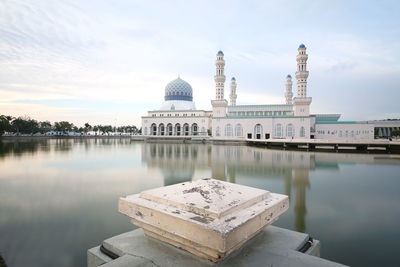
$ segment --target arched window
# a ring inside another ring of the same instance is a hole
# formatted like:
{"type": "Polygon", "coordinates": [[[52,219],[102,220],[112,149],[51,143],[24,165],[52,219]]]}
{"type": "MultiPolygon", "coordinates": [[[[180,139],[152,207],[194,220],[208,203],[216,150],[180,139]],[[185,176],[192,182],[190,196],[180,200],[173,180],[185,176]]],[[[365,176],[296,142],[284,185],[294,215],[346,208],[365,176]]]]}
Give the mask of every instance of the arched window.
{"type": "Polygon", "coordinates": [[[157,135],[157,127],[155,123],[154,122],[151,126],[151,135],[157,135]]]}
{"type": "Polygon", "coordinates": [[[216,128],[216,136],[220,136],[220,128],[218,125],[216,128]]]}
{"type": "Polygon", "coordinates": [[[192,132],[192,135],[197,135],[198,133],[198,127],[196,123],[195,123],[191,125],[193,126],[191,128],[192,132]]]}
{"type": "Polygon", "coordinates": [[[225,136],[230,137],[234,136],[233,135],[232,126],[231,124],[227,124],[225,127],[225,136]]]}
{"type": "Polygon", "coordinates": [[[161,136],[165,135],[165,129],[164,124],[160,124],[159,127],[159,135],[163,135],[161,136]]]}
{"type": "Polygon", "coordinates": [[[302,126],[300,129],[300,137],[305,137],[305,128],[302,126]]]}
{"type": "Polygon", "coordinates": [[[287,125],[286,133],[287,137],[294,137],[294,133],[293,131],[294,127],[293,129],[293,123],[292,125],[291,123],[287,125]]]}
{"type": "Polygon", "coordinates": [[[243,129],[241,124],[236,124],[235,129],[235,136],[239,137],[242,136],[243,136],[243,129]]]}
{"type": "Polygon", "coordinates": [[[187,136],[189,135],[189,126],[186,122],[183,126],[184,135],[187,136]]]}
{"type": "Polygon", "coordinates": [[[172,136],[173,134],[173,129],[172,124],[168,124],[167,127],[167,134],[168,136],[172,136]]]}
{"type": "Polygon", "coordinates": [[[282,125],[278,123],[278,124],[275,125],[275,137],[279,137],[278,138],[282,137],[282,125]]]}
{"type": "Polygon", "coordinates": [[[179,123],[175,125],[175,135],[180,136],[181,134],[181,127],[179,123]]]}

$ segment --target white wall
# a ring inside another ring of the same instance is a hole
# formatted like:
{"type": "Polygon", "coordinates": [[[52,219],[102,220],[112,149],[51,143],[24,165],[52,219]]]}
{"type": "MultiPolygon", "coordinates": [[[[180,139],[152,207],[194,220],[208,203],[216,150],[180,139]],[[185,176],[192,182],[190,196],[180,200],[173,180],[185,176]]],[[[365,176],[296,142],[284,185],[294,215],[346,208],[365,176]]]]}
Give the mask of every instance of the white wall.
{"type": "Polygon", "coordinates": [[[310,118],[306,117],[270,118],[255,117],[253,118],[249,117],[241,118],[212,118],[212,133],[213,137],[229,138],[230,137],[239,137],[248,138],[248,134],[251,134],[251,139],[256,139],[256,125],[261,125],[260,139],[265,139],[268,133],[272,139],[290,139],[292,138],[289,134],[288,130],[288,126],[292,125],[293,138],[305,138],[310,138],[310,118]],[[236,125],[238,124],[242,125],[242,130],[241,135],[236,133],[236,125]],[[232,126],[232,132],[226,131],[228,123],[232,126]],[[304,136],[300,136],[301,126],[304,130],[304,136]],[[281,128],[281,131],[278,130],[280,124],[281,128]]]}
{"type": "MultiPolygon", "coordinates": [[[[169,116],[157,117],[146,117],[142,117],[142,135],[151,135],[151,126],[153,123],[156,124],[157,128],[162,124],[165,126],[164,135],[168,135],[166,128],[168,124],[172,124],[173,128],[176,124],[180,124],[180,127],[183,127],[184,124],[189,124],[190,128],[193,124],[197,124],[198,128],[198,132],[202,132],[203,129],[206,132],[210,128],[209,117],[203,116],[181,116],[177,117],[173,116],[167,117],[169,116]]],[[[205,133],[201,133],[204,135],[208,135],[205,133]]],[[[174,133],[174,128],[173,130],[174,133]]],[[[182,134],[182,129],[181,132],[182,134]]]]}
{"type": "Polygon", "coordinates": [[[315,138],[318,139],[374,139],[374,124],[360,123],[315,123],[315,138]]]}

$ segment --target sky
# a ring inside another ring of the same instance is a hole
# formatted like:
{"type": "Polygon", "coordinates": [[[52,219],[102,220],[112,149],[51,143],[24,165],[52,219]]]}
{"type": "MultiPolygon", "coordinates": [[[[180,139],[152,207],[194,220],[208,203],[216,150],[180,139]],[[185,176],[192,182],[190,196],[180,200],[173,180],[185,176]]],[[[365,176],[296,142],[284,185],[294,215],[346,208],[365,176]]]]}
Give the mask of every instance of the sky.
{"type": "MultiPolygon", "coordinates": [[[[196,1],[72,0],[68,1],[58,0],[0,0],[0,114],[29,117],[39,120],[59,121],[66,120],[80,126],[84,124],[140,125],[142,116],[149,110],[158,109],[163,101],[165,85],[179,76],[191,84],[196,108],[211,110],[210,100],[215,97],[215,60],[218,49],[224,52],[226,64],[225,98],[229,100],[229,80],[234,76],[237,81],[237,104],[271,104],[284,103],[285,79],[287,74],[295,75],[297,48],[302,42],[307,46],[309,75],[307,95],[313,98],[311,113],[342,113],[341,120],[364,120],[400,118],[400,1],[326,1],[322,0],[270,1],[196,1]]],[[[296,83],[294,78],[292,91],[296,93],[296,83]]]]}

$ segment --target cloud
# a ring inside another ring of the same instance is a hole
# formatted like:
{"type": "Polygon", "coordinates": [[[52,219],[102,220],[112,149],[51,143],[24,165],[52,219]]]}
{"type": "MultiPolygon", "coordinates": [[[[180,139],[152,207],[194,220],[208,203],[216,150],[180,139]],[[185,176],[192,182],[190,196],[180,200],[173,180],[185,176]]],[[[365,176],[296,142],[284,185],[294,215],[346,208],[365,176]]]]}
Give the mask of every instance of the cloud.
{"type": "MultiPolygon", "coordinates": [[[[118,1],[44,1],[0,1],[0,102],[2,113],[6,111],[14,115],[26,112],[36,103],[41,115],[52,114],[50,120],[56,116],[82,121],[97,121],[109,124],[115,116],[115,106],[119,103],[125,107],[132,105],[143,109],[125,109],[132,114],[120,114],[131,123],[140,124],[140,116],[160,105],[163,100],[164,86],[179,74],[193,86],[194,99],[198,108],[211,110],[210,101],[214,96],[215,52],[221,49],[225,52],[227,80],[234,75],[238,82],[238,103],[255,104],[283,103],[285,75],[296,72],[296,49],[299,43],[304,42],[308,48],[310,77],[309,82],[309,94],[315,98],[311,108],[323,112],[325,108],[339,113],[344,110],[348,115],[369,113],[368,106],[374,105],[376,98],[374,94],[375,87],[384,84],[383,93],[392,96],[379,98],[386,103],[375,110],[375,114],[395,114],[398,81],[395,77],[400,71],[400,46],[398,29],[389,26],[397,19],[392,11],[379,6],[380,15],[370,17],[375,12],[367,6],[357,7],[350,3],[333,3],[319,1],[281,2],[258,2],[247,4],[232,1],[191,3],[179,1],[166,2],[118,1]],[[355,108],[351,101],[347,102],[348,109],[333,105],[337,99],[353,99],[360,91],[364,92],[364,105],[355,108]],[[81,103],[90,103],[92,111],[75,114],[72,110],[82,110],[81,103]],[[63,99],[68,100],[59,110],[54,104],[63,99]],[[361,9],[365,15],[349,12],[361,9]],[[366,32],[362,24],[368,25],[370,30],[366,32]]],[[[225,96],[229,99],[229,81],[225,86],[225,96]]]]}

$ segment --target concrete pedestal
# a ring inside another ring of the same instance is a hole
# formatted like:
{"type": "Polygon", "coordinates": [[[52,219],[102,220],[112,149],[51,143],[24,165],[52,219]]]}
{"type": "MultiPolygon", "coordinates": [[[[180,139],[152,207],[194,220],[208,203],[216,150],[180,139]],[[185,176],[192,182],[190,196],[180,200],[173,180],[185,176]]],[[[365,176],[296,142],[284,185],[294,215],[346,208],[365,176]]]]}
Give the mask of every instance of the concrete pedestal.
{"type": "Polygon", "coordinates": [[[266,227],[278,219],[280,215],[289,208],[288,196],[274,193],[264,190],[208,178],[200,180],[182,183],[148,190],[141,193],[120,198],[119,203],[119,211],[130,217],[132,223],[144,229],[145,234],[190,252],[200,257],[217,262],[222,260],[266,227]]]}
{"type": "Polygon", "coordinates": [[[272,226],[269,226],[254,237],[249,240],[241,247],[219,263],[214,263],[168,244],[145,235],[142,229],[137,229],[105,240],[102,244],[107,251],[116,254],[117,258],[113,260],[102,252],[98,246],[88,250],[88,267],[96,267],[101,265],[102,267],[123,266],[169,266],[173,267],[186,266],[282,266],[344,266],[340,264],[319,258],[320,250],[320,241],[314,240],[310,247],[305,244],[309,241],[309,235],[272,226]]]}

